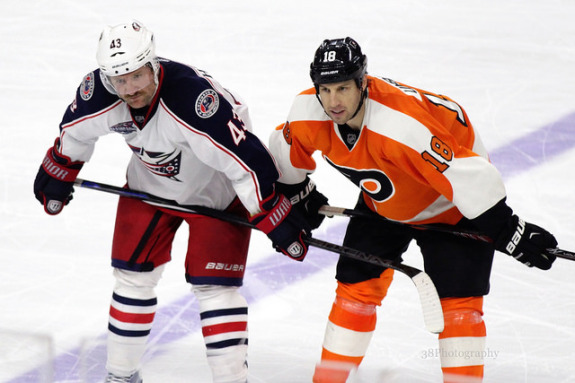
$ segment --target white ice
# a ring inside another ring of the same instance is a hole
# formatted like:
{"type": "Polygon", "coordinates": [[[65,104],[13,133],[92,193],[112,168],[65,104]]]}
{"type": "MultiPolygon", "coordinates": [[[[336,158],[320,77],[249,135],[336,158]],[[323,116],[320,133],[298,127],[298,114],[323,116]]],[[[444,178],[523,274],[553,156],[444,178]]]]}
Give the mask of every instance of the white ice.
{"type": "MultiPolygon", "coordinates": [[[[205,69],[226,86],[240,92],[250,105],[256,133],[266,142],[270,131],[284,120],[295,94],[311,85],[307,72],[315,49],[323,39],[350,36],[358,40],[369,59],[369,72],[452,97],[464,106],[489,150],[513,150],[510,144],[570,115],[575,109],[575,3],[568,0],[470,0],[302,1],[110,1],[32,0],[18,3],[0,2],[0,99],[3,121],[0,131],[0,151],[3,165],[0,175],[0,381],[36,381],[23,376],[43,360],[30,349],[42,349],[43,340],[52,338],[56,382],[98,381],[93,376],[102,376],[102,355],[89,353],[101,349],[113,281],[109,261],[116,197],[84,189],[76,190],[74,199],[59,216],[48,217],[32,195],[32,183],[41,160],[58,133],[58,124],[82,77],[94,68],[96,42],[103,26],[137,18],[155,32],[158,54],[205,69]],[[78,364],[63,365],[64,357],[77,358],[78,364]]],[[[485,302],[485,319],[488,330],[485,382],[575,382],[572,351],[575,344],[575,295],[573,277],[575,263],[559,259],[549,272],[530,269],[504,255],[497,253],[492,276],[492,290],[485,302]]],[[[300,276],[294,263],[275,253],[264,235],[254,233],[244,291],[250,298],[250,382],[290,383],[311,381],[314,364],[318,361],[325,324],[333,296],[335,255],[312,250],[301,269],[317,268],[316,272],[300,276]]],[[[415,289],[408,278],[398,274],[379,314],[378,327],[366,358],[352,382],[440,382],[441,377],[435,336],[425,331],[415,289]]],[[[566,151],[544,150],[555,137],[551,128],[548,135],[532,136],[539,153],[527,151],[512,166],[526,171],[505,177],[510,205],[524,218],[544,226],[556,235],[562,248],[575,251],[574,194],[575,139],[569,133],[560,141],[566,151]]],[[[177,237],[171,261],[158,288],[160,307],[172,310],[155,332],[143,369],[145,382],[210,382],[196,317],[181,319],[195,307],[182,267],[186,236],[183,230],[177,237]],[[161,343],[180,331],[186,334],[177,340],[161,343]]],[[[129,151],[120,137],[106,137],[98,143],[95,155],[82,171],[81,178],[122,185],[129,151]]],[[[319,160],[316,182],[333,205],[352,207],[358,193],[354,187],[319,160]]],[[[339,243],[345,219],[329,219],[315,236],[339,243]]],[[[422,267],[415,245],[405,255],[405,263],[422,267]]]]}

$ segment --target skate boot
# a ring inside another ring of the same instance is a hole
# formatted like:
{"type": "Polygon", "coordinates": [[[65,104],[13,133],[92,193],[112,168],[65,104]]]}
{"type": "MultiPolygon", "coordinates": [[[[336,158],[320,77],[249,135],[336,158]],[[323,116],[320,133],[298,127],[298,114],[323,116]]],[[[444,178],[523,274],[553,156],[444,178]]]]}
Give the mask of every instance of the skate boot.
{"type": "Polygon", "coordinates": [[[132,374],[129,376],[118,376],[114,374],[110,373],[109,372],[106,378],[105,383],[143,383],[143,381],[138,370],[136,372],[132,374]]]}

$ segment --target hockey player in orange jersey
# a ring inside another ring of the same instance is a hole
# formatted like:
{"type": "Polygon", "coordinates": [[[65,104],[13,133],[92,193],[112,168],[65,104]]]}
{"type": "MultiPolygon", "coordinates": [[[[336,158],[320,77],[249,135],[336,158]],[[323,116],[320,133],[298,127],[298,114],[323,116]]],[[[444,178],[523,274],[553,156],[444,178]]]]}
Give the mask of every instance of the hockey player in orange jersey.
{"type": "MultiPolygon", "coordinates": [[[[278,162],[282,175],[279,181],[294,203],[306,199],[315,203],[307,206],[307,214],[319,224],[322,218],[315,215],[323,196],[317,191],[309,177],[316,167],[312,154],[319,150],[325,160],[361,189],[356,209],[374,212],[391,220],[412,224],[449,224],[456,228],[479,230],[495,240],[492,244],[459,237],[446,233],[410,229],[381,219],[350,218],[343,244],[389,260],[400,260],[412,239],[420,247],[426,271],[434,281],[441,299],[446,328],[439,336],[439,355],[445,381],[482,380],[486,331],[483,319],[483,298],[489,291],[489,282],[494,250],[510,255],[531,268],[549,269],[556,258],[545,249],[557,247],[555,237],[544,229],[520,219],[506,203],[506,192],[499,171],[489,162],[487,152],[463,108],[450,98],[405,85],[392,80],[367,75],[367,59],[357,42],[349,38],[325,40],[315,53],[310,72],[314,87],[299,94],[295,99],[286,122],[277,128],[270,137],[270,149],[278,162]]],[[[351,370],[361,364],[376,326],[376,307],[380,305],[392,280],[394,271],[340,256],[336,271],[337,288],[323,343],[322,362],[315,369],[314,382],[345,382],[351,370]]]]}

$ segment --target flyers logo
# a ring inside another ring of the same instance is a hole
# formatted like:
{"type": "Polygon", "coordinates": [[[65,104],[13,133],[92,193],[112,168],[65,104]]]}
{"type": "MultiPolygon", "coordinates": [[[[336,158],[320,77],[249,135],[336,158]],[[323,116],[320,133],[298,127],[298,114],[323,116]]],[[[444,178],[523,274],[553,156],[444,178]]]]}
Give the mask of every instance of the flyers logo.
{"type": "Polygon", "coordinates": [[[283,132],[283,136],[287,144],[291,146],[292,142],[291,131],[289,124],[289,121],[286,121],[286,122],[284,125],[282,132],[283,132]]]}
{"type": "Polygon", "coordinates": [[[326,161],[335,168],[374,200],[378,202],[384,202],[393,196],[395,192],[394,186],[385,173],[380,170],[372,169],[363,169],[361,170],[340,166],[330,161],[328,157],[324,156],[326,161]]]}

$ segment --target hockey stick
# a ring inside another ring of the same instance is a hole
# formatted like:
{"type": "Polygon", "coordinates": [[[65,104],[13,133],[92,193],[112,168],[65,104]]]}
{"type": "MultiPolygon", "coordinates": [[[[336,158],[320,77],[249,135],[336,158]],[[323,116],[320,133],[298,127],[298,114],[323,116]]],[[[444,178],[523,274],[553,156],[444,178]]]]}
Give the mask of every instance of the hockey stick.
{"type": "MultiPolygon", "coordinates": [[[[413,224],[408,224],[396,221],[389,220],[382,216],[365,211],[330,206],[328,205],[324,205],[319,209],[319,213],[328,216],[361,217],[363,218],[384,220],[390,223],[421,230],[430,230],[447,233],[466,238],[492,243],[493,239],[477,231],[469,230],[464,230],[447,225],[433,224],[425,224],[421,225],[413,224]]],[[[560,258],[575,261],[575,252],[568,251],[558,248],[545,249],[550,253],[560,258]]]]}
{"type": "MultiPolygon", "coordinates": [[[[426,329],[431,332],[438,334],[444,330],[444,320],[440,300],[434,284],[429,276],[424,272],[416,268],[397,262],[386,261],[375,256],[347,247],[338,245],[315,238],[309,238],[305,240],[308,245],[339,254],[343,256],[395,270],[409,276],[415,285],[419,296],[426,329]]],[[[220,210],[198,205],[181,205],[174,201],[154,196],[147,193],[87,180],[77,179],[75,185],[81,187],[111,193],[125,197],[138,199],[155,206],[192,213],[204,215],[256,229],[254,225],[244,218],[220,210]]]]}

